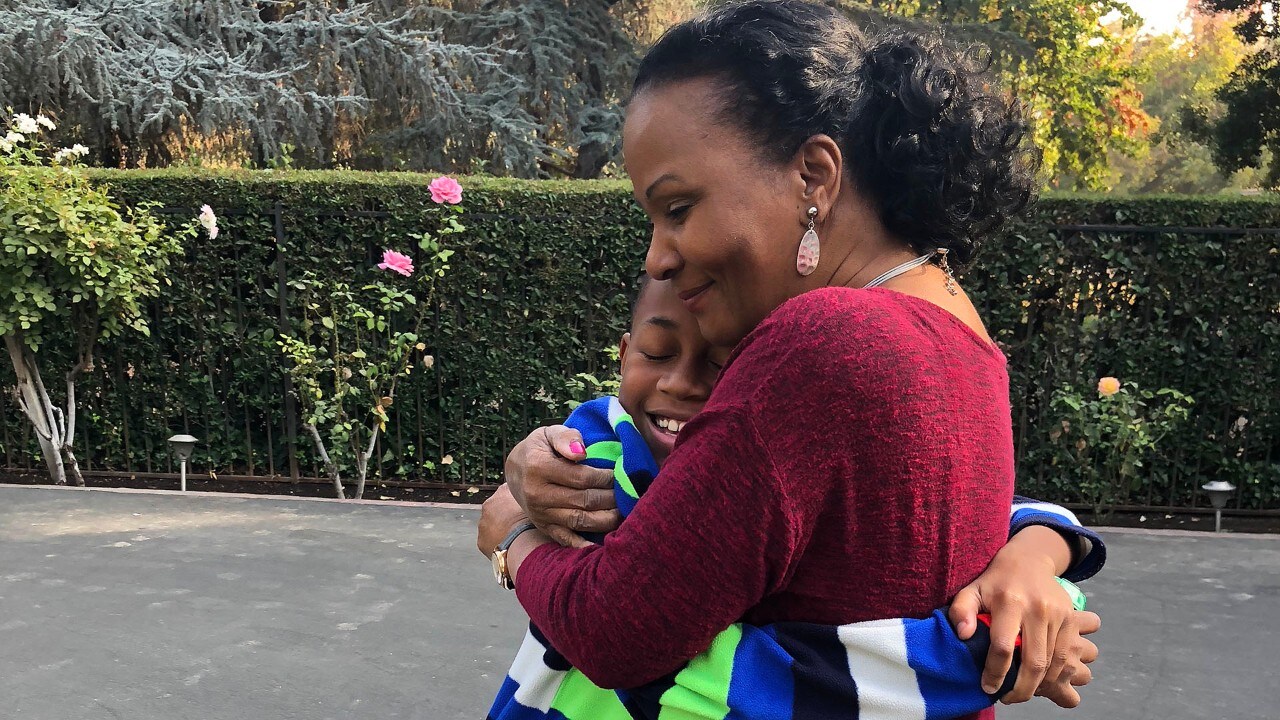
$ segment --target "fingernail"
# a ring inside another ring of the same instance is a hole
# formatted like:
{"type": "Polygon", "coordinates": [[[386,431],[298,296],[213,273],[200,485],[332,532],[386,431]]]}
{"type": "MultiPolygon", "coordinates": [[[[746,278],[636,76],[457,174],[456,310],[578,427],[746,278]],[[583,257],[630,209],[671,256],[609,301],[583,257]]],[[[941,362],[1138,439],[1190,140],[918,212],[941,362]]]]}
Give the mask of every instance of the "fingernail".
{"type": "Polygon", "coordinates": [[[995,687],[984,682],[982,688],[985,693],[989,695],[995,693],[998,688],[995,687]]]}
{"type": "Polygon", "coordinates": [[[575,454],[580,454],[585,455],[585,448],[581,441],[574,441],[570,443],[570,450],[575,454]]]}

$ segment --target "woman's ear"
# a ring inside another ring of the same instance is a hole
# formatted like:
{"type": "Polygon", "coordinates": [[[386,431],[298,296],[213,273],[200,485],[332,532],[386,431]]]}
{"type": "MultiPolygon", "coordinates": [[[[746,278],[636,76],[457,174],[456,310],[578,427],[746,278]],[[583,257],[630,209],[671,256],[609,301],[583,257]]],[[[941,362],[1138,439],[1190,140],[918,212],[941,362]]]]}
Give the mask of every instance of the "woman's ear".
{"type": "Polygon", "coordinates": [[[804,186],[804,207],[818,207],[820,220],[826,218],[835,203],[840,190],[843,173],[843,156],[839,146],[829,135],[819,134],[811,137],[802,144],[795,157],[796,166],[804,186]]]}
{"type": "Polygon", "coordinates": [[[622,337],[619,344],[619,359],[620,365],[619,370],[620,374],[625,372],[625,366],[627,358],[627,353],[630,342],[630,332],[625,332],[622,337]]]}

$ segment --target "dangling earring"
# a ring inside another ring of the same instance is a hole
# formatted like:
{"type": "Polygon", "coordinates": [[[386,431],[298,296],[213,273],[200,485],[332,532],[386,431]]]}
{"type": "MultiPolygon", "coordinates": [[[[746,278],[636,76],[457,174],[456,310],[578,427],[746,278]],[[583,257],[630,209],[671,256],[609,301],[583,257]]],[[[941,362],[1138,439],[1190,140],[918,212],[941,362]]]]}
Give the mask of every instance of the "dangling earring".
{"type": "Polygon", "coordinates": [[[820,241],[815,229],[815,219],[818,213],[818,209],[811,206],[808,210],[808,227],[801,240],[796,258],[796,270],[802,276],[808,276],[816,270],[820,259],[820,241]]]}
{"type": "Polygon", "coordinates": [[[939,257],[939,264],[941,268],[947,276],[945,286],[950,295],[955,296],[958,294],[955,278],[952,270],[948,262],[948,256],[949,250],[946,248],[940,248],[935,251],[939,257]]]}

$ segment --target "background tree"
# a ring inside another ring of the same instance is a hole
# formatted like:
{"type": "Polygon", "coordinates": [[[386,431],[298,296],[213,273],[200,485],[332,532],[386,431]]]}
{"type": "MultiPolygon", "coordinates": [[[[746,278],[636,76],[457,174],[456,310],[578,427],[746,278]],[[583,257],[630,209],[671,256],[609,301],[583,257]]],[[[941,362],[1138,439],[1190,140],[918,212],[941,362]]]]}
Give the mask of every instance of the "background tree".
{"type": "Polygon", "coordinates": [[[1205,12],[1234,14],[1239,18],[1235,25],[1235,33],[1252,51],[1235,69],[1227,80],[1216,92],[1217,106],[1202,105],[1185,114],[1185,125],[1212,148],[1214,161],[1221,170],[1228,173],[1246,168],[1266,169],[1264,184],[1272,188],[1280,187],[1280,117],[1274,110],[1280,106],[1280,20],[1280,0],[1201,0],[1198,7],[1205,12]]]}
{"type": "MultiPolygon", "coordinates": [[[[285,166],[487,170],[501,175],[595,177],[611,158],[619,124],[619,92],[625,88],[636,54],[634,29],[647,32],[647,0],[485,0],[344,2],[340,0],[209,0],[199,3],[91,0],[0,0],[0,105],[57,115],[64,127],[63,137],[89,146],[98,165],[134,167],[167,165],[179,161],[285,166]]],[[[669,11],[672,0],[655,2],[669,11]]]]}
{"type": "Polygon", "coordinates": [[[943,22],[948,36],[960,43],[981,43],[991,49],[993,62],[1010,89],[1026,102],[1035,124],[1035,139],[1044,152],[1045,166],[1058,186],[1094,189],[1105,187],[1110,153],[1133,154],[1140,152],[1151,121],[1142,108],[1138,84],[1142,71],[1132,63],[1130,56],[1140,18],[1120,0],[870,0],[841,3],[848,13],[861,22],[943,22]]]}
{"type": "Polygon", "coordinates": [[[1222,108],[1214,93],[1228,80],[1249,50],[1233,31],[1234,18],[1227,15],[1213,15],[1192,11],[1190,33],[1178,32],[1138,39],[1133,61],[1144,69],[1145,79],[1139,84],[1143,109],[1153,118],[1156,129],[1150,137],[1150,145],[1135,156],[1111,155],[1112,174],[1108,185],[1114,190],[1131,193],[1175,193],[1202,194],[1256,186],[1258,173],[1250,168],[1232,173],[1220,173],[1214,163],[1211,149],[1199,136],[1189,131],[1183,119],[1189,111],[1221,113],[1222,108]]]}
{"type": "MultiPolygon", "coordinates": [[[[621,107],[639,51],[673,23],[715,0],[208,0],[197,3],[91,0],[0,0],[0,105],[55,115],[63,125],[60,139],[90,146],[92,164],[141,168],[178,164],[428,170],[536,177],[588,178],[617,172],[621,107]]],[[[1123,0],[829,0],[862,24],[942,25],[956,43],[986,45],[1004,82],[1028,104],[1051,184],[1063,188],[1214,189],[1225,181],[1206,170],[1207,147],[1226,170],[1265,162],[1269,131],[1247,125],[1244,106],[1270,98],[1248,79],[1274,65],[1268,53],[1253,54],[1214,101],[1200,90],[1243,46],[1215,25],[1196,51],[1182,58],[1180,41],[1137,42],[1139,19],[1123,0]],[[1191,111],[1142,100],[1146,91],[1170,96],[1180,90],[1172,80],[1193,77],[1198,99],[1191,111]],[[1182,162],[1186,172],[1164,172],[1182,162]]],[[[1280,1],[1212,0],[1204,4],[1231,9],[1249,6],[1240,33],[1264,42],[1275,29],[1261,9],[1280,1]]]]}

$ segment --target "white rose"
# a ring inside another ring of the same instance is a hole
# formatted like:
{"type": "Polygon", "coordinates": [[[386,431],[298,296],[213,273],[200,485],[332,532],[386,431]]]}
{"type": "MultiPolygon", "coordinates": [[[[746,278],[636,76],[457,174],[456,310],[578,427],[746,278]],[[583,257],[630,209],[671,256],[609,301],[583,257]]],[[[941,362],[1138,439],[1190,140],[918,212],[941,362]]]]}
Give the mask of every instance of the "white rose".
{"type": "Polygon", "coordinates": [[[0,152],[8,153],[12,151],[14,146],[7,139],[0,138],[0,152]]]}
{"type": "Polygon", "coordinates": [[[14,144],[18,144],[25,141],[25,137],[23,134],[13,131],[7,133],[4,139],[8,142],[14,144]]]}
{"type": "Polygon", "coordinates": [[[29,115],[25,113],[19,113],[13,117],[13,122],[19,132],[26,134],[30,134],[38,132],[39,127],[37,121],[29,115]]]}
{"type": "Polygon", "coordinates": [[[201,225],[205,228],[209,235],[210,239],[216,239],[219,232],[216,216],[210,205],[206,204],[202,206],[198,219],[201,225]]]}
{"type": "Polygon", "coordinates": [[[36,121],[38,124],[46,129],[51,131],[56,129],[55,123],[45,115],[42,114],[37,116],[36,121]]]}
{"type": "Polygon", "coordinates": [[[57,151],[53,154],[52,158],[54,162],[61,162],[72,156],[72,152],[68,147],[57,151]]]}
{"type": "Polygon", "coordinates": [[[83,157],[89,153],[89,149],[82,144],[77,144],[79,143],[73,145],[70,149],[72,153],[78,156],[83,157]]]}

